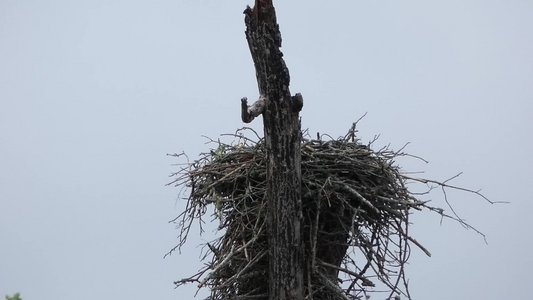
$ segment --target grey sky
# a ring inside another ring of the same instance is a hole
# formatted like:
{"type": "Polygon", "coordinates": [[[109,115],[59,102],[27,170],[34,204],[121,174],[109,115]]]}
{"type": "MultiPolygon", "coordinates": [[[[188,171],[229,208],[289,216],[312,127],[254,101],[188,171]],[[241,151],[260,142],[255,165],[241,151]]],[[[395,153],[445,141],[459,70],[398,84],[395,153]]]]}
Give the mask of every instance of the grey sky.
{"type": "MultiPolygon", "coordinates": [[[[183,208],[176,189],[165,187],[174,162],[164,154],[184,150],[192,157],[208,148],[202,135],[214,137],[241,127],[239,105],[240,96],[257,97],[254,69],[245,41],[242,10],[253,1],[164,0],[148,1],[102,0],[80,1],[52,0],[44,1],[0,0],[0,289],[0,297],[20,291],[24,299],[191,299],[195,287],[174,290],[171,282],[197,270],[200,238],[193,238],[181,256],[161,257],[176,241],[176,232],[167,222],[183,208]]],[[[369,1],[275,1],[284,42],[283,49],[292,79],[291,89],[304,95],[303,127],[337,136],[343,134],[354,120],[368,112],[359,129],[363,141],[381,133],[378,145],[390,143],[396,149],[411,141],[408,151],[430,161],[429,166],[410,160],[400,162],[406,170],[425,170],[428,178],[445,179],[463,171],[456,184],[481,189],[493,200],[513,201],[510,205],[491,206],[470,194],[449,192],[450,199],[462,216],[489,236],[487,246],[478,235],[446,220],[441,227],[438,216],[415,216],[412,234],[430,249],[434,257],[428,258],[415,249],[408,269],[413,299],[525,299],[530,297],[531,243],[533,185],[531,181],[533,105],[533,2],[525,0],[369,1]]],[[[428,197],[444,206],[440,192],[428,197]]],[[[261,132],[261,119],[251,125],[261,132]]]]}

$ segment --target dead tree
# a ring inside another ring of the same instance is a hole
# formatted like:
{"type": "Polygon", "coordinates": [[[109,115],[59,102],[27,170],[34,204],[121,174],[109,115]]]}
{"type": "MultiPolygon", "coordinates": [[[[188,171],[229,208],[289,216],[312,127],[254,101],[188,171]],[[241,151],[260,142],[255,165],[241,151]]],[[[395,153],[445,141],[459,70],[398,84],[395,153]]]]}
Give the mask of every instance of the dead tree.
{"type": "MultiPolygon", "coordinates": [[[[299,115],[304,102],[300,93],[292,97],[289,89],[290,77],[281,52],[281,37],[272,0],[255,0],[254,7],[245,9],[246,36],[255,67],[260,98],[249,106],[246,98],[241,98],[241,114],[243,122],[248,123],[262,114],[265,134],[262,138],[254,131],[258,141],[243,136],[241,129],[232,135],[236,140],[229,144],[212,140],[217,146],[216,150],[201,154],[199,159],[185,163],[174,175],[174,180],[170,184],[183,187],[190,191],[185,210],[174,219],[180,231],[179,242],[168,254],[185,244],[193,220],[199,220],[200,228],[203,223],[202,218],[212,206],[219,223],[220,237],[205,244],[207,252],[203,259],[211,259],[196,274],[175,282],[176,286],[196,282],[199,288],[211,288],[211,300],[245,299],[274,300],[337,300],[362,299],[375,292],[388,291],[388,299],[397,299],[401,295],[411,299],[404,267],[409,259],[412,245],[416,246],[430,257],[430,252],[409,234],[410,216],[413,212],[425,210],[456,220],[467,228],[477,230],[466,223],[449,207],[453,214],[449,215],[441,208],[428,205],[428,201],[417,199],[423,194],[410,192],[406,186],[415,183],[429,185],[428,192],[435,186],[445,189],[456,189],[473,193],[488,200],[479,192],[447,184],[449,180],[442,182],[409,176],[394,161],[401,156],[414,157],[402,152],[384,148],[374,151],[371,142],[364,146],[357,137],[356,122],[345,136],[325,140],[319,135],[316,139],[302,138],[299,115]]],[[[182,154],[173,154],[177,157],[187,156],[182,154]]]]}
{"type": "Polygon", "coordinates": [[[267,222],[268,226],[269,279],[269,300],[303,300],[304,264],[304,250],[302,236],[301,168],[301,153],[300,149],[301,139],[299,112],[303,105],[302,95],[291,96],[289,88],[290,77],[281,52],[281,37],[272,0],[256,0],[253,8],[248,7],[245,11],[246,36],[255,67],[260,97],[253,105],[248,106],[246,97],[241,100],[242,118],[244,122],[250,122],[261,113],[263,117],[266,152],[267,182],[266,197],[268,204],[267,222]]]}

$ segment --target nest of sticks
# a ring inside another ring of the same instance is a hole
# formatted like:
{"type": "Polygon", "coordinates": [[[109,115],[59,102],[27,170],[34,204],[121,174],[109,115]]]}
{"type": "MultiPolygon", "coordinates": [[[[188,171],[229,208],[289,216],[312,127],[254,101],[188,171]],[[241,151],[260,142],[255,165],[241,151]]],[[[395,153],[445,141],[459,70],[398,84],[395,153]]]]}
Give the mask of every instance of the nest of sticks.
{"type": "MultiPolygon", "coordinates": [[[[388,299],[399,299],[400,295],[410,298],[404,267],[410,254],[412,244],[430,256],[430,252],[409,235],[409,216],[413,210],[427,209],[457,220],[472,229],[458,217],[445,215],[442,209],[428,206],[426,202],[419,200],[406,187],[407,183],[414,180],[425,184],[435,183],[443,187],[456,187],[435,181],[410,178],[395,163],[396,158],[407,154],[385,148],[375,151],[371,149],[371,143],[364,145],[356,137],[355,123],[346,136],[336,139],[303,139],[301,145],[302,194],[303,212],[303,236],[305,247],[305,275],[306,299],[334,300],[365,299],[373,292],[388,292],[388,299]]],[[[195,282],[199,288],[210,288],[212,300],[247,299],[268,299],[268,234],[266,230],[267,200],[264,196],[266,187],[266,169],[264,142],[261,138],[249,139],[240,131],[236,132],[234,141],[227,144],[215,140],[216,148],[201,155],[199,159],[183,164],[171,184],[183,187],[189,192],[186,209],[174,220],[180,231],[179,243],[168,254],[185,244],[189,231],[196,219],[202,227],[204,215],[213,215],[219,222],[219,237],[206,245],[204,259],[207,263],[195,275],[175,282],[177,286],[195,282]]]]}

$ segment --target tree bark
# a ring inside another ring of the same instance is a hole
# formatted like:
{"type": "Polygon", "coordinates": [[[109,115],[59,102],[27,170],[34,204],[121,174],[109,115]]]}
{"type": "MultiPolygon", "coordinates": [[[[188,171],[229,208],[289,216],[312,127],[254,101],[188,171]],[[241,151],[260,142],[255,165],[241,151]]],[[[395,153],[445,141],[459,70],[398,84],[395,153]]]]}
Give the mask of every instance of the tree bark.
{"type": "Polygon", "coordinates": [[[247,106],[246,98],[242,99],[242,117],[244,122],[251,122],[254,117],[262,113],[263,119],[267,161],[267,190],[265,196],[268,200],[269,268],[269,300],[302,300],[304,292],[304,248],[302,237],[301,165],[300,149],[301,137],[299,113],[304,103],[301,94],[291,96],[289,88],[290,77],[281,52],[281,36],[277,22],[272,0],[256,0],[254,8],[247,7],[245,11],[246,36],[255,66],[260,98],[253,106],[247,106]]]}

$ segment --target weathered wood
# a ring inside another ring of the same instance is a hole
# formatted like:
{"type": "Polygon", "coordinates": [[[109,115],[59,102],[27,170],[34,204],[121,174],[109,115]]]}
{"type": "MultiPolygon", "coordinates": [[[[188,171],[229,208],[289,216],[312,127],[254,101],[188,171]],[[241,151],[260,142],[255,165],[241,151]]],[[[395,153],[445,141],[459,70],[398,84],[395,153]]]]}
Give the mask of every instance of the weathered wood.
{"type": "Polygon", "coordinates": [[[247,98],[245,97],[241,99],[241,117],[242,121],[246,123],[250,123],[254,118],[262,114],[264,110],[264,103],[265,105],[264,97],[261,96],[253,105],[249,106],[247,104],[247,98]]]}
{"type": "Polygon", "coordinates": [[[260,98],[265,103],[257,103],[249,107],[242,101],[242,117],[245,122],[252,120],[256,107],[261,107],[267,155],[267,187],[266,196],[268,200],[269,266],[269,300],[302,300],[304,292],[304,248],[302,238],[301,169],[300,145],[301,139],[299,112],[303,105],[303,98],[299,93],[292,97],[289,88],[290,77],[281,52],[281,36],[277,22],[274,8],[271,0],[256,0],[253,9],[249,7],[245,10],[246,36],[255,66],[260,98]]]}

